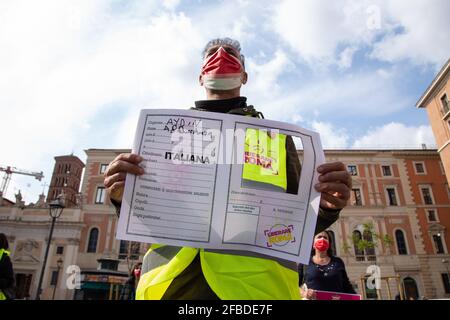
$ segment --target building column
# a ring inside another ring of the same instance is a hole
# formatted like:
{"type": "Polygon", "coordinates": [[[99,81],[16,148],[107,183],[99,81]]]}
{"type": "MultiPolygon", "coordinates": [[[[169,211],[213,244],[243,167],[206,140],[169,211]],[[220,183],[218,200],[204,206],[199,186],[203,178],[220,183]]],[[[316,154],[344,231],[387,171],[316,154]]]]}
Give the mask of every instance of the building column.
{"type": "Polygon", "coordinates": [[[64,257],[64,263],[62,269],[62,274],[60,282],[58,288],[60,292],[59,298],[62,299],[73,300],[74,289],[68,289],[67,283],[68,277],[72,275],[67,273],[68,266],[76,265],[77,256],[79,243],[79,239],[68,239],[69,244],[66,247],[66,251],[64,257]]]}

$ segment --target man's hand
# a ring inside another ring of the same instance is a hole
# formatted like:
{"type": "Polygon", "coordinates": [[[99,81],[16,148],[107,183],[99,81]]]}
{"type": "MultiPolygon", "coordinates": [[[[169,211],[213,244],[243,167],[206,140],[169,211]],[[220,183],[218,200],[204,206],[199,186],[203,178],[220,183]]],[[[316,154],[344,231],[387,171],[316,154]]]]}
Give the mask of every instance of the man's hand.
{"type": "Polygon", "coordinates": [[[319,178],[319,183],[315,185],[315,189],[321,193],[320,207],[323,209],[341,209],[345,207],[350,196],[350,192],[352,185],[351,175],[347,171],[345,165],[341,162],[325,163],[318,167],[317,171],[320,173],[319,178]]]}
{"type": "Polygon", "coordinates": [[[126,174],[129,173],[138,175],[142,175],[144,173],[144,169],[137,165],[144,159],[142,157],[136,154],[124,153],[117,156],[108,166],[104,174],[104,184],[109,194],[111,199],[115,201],[120,203],[122,199],[125,183],[126,174]]]}

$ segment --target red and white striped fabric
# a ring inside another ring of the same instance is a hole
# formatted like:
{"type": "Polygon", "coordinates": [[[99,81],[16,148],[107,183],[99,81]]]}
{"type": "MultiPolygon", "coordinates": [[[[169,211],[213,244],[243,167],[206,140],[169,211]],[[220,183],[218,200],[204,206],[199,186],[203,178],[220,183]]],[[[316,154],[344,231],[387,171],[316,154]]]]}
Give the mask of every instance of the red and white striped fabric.
{"type": "Polygon", "coordinates": [[[218,90],[230,90],[239,87],[241,84],[241,79],[243,68],[239,59],[228,53],[221,46],[218,50],[204,61],[201,72],[203,80],[203,84],[206,88],[218,90]]]}

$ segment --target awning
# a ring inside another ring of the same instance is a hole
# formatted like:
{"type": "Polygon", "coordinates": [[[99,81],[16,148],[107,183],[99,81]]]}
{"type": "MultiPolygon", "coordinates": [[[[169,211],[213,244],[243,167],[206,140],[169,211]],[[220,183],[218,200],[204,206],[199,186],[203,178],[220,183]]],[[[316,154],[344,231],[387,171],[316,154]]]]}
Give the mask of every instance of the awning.
{"type": "Polygon", "coordinates": [[[110,290],[110,285],[109,283],[99,282],[85,282],[81,284],[81,289],[87,289],[104,290],[110,290]]]}

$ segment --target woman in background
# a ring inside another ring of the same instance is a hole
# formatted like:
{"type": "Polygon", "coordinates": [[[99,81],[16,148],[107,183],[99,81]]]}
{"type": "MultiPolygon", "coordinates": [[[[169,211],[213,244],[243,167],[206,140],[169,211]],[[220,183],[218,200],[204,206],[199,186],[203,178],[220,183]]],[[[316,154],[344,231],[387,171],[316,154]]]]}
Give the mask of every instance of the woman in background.
{"type": "Polygon", "coordinates": [[[342,293],[357,294],[351,284],[347,275],[344,263],[340,258],[333,256],[331,248],[329,232],[324,231],[314,236],[314,242],[309,265],[299,265],[299,284],[302,297],[308,299],[316,299],[316,290],[342,293]]]}
{"type": "Polygon", "coordinates": [[[135,296],[136,288],[140,278],[141,270],[142,263],[137,263],[133,268],[128,279],[123,288],[121,292],[120,299],[121,300],[134,300],[135,296]]]}

